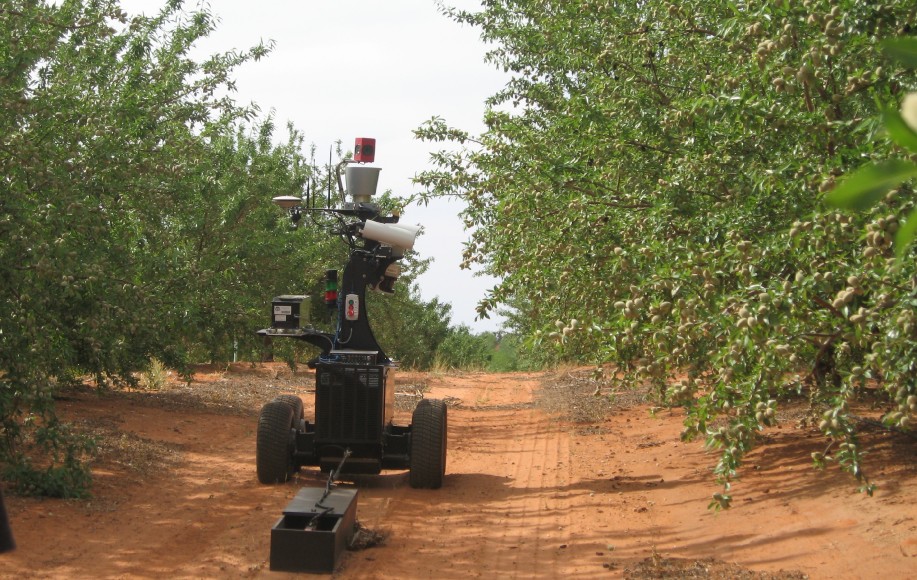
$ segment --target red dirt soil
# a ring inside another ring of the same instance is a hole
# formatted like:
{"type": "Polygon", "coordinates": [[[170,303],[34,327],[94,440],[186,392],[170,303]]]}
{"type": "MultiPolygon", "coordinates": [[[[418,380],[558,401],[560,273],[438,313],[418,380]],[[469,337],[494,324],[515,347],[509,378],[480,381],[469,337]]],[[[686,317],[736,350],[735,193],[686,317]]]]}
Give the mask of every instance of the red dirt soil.
{"type": "MultiPolygon", "coordinates": [[[[706,507],[716,488],[710,470],[717,460],[698,443],[680,443],[681,413],[665,410],[652,414],[646,404],[620,405],[600,420],[578,423],[549,414],[537,401],[541,388],[561,380],[560,374],[398,374],[398,385],[423,384],[427,397],[450,398],[447,474],[440,490],[412,490],[402,470],[342,481],[340,486],[359,488],[357,519],[365,528],[386,534],[382,545],[346,554],[335,578],[766,578],[899,578],[917,577],[917,465],[914,439],[879,430],[865,435],[872,448],[865,468],[879,487],[873,498],[856,494],[854,480],[832,468],[815,472],[808,454],[825,445],[819,435],[786,422],[765,432],[766,441],[749,456],[741,480],[733,487],[734,508],[717,514],[706,507]]],[[[117,460],[103,456],[95,461],[93,497],[87,500],[54,500],[6,496],[18,550],[0,557],[0,578],[292,578],[298,575],[269,571],[270,529],[300,487],[324,485],[325,477],[308,467],[286,485],[264,486],[256,481],[254,447],[259,406],[280,392],[301,394],[310,418],[314,374],[280,367],[238,365],[227,371],[201,374],[175,398],[168,391],[97,394],[89,390],[69,394],[58,403],[61,414],[77,424],[106,429],[135,450],[117,460]]],[[[397,423],[409,423],[409,410],[400,410],[397,423]]]]}

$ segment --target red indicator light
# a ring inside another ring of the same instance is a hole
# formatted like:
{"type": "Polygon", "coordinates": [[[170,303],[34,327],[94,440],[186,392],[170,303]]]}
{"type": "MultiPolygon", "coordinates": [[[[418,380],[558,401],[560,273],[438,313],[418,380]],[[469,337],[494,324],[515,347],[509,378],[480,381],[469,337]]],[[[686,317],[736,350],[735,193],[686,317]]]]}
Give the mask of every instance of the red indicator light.
{"type": "Polygon", "coordinates": [[[364,163],[370,163],[374,161],[375,149],[375,138],[356,138],[354,149],[354,161],[364,163]]]}

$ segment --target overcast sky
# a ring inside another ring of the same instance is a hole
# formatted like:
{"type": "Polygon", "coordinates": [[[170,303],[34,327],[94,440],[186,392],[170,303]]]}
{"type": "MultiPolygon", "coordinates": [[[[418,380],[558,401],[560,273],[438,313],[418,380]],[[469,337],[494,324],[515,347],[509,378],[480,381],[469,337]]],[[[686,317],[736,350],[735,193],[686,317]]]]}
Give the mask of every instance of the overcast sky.
{"type": "MultiPolygon", "coordinates": [[[[321,159],[335,141],[341,140],[345,150],[351,150],[355,137],[370,137],[378,140],[374,166],[381,167],[379,192],[390,189],[397,195],[405,197],[416,191],[410,179],[428,166],[428,155],[436,146],[415,141],[411,131],[433,116],[442,116],[449,124],[476,133],[482,132],[483,101],[503,86],[507,76],[482,60],[486,50],[477,31],[440,15],[433,0],[212,0],[208,5],[219,20],[216,30],[198,46],[202,55],[254,46],[261,41],[275,41],[275,48],[267,58],[237,69],[237,101],[258,103],[264,115],[273,109],[278,128],[290,121],[303,133],[307,144],[316,144],[321,159]]],[[[475,322],[475,305],[496,282],[460,269],[462,243],[468,236],[459,217],[461,203],[440,201],[426,207],[410,206],[402,216],[403,223],[422,224],[426,232],[414,246],[421,256],[435,258],[429,272],[418,281],[424,299],[439,298],[453,305],[453,324],[465,323],[476,331],[497,330],[499,318],[475,322]]],[[[166,0],[120,0],[128,14],[156,14],[166,0]]],[[[446,4],[477,10],[478,0],[447,0],[446,4]]],[[[199,5],[197,0],[185,0],[188,10],[199,5]]]]}

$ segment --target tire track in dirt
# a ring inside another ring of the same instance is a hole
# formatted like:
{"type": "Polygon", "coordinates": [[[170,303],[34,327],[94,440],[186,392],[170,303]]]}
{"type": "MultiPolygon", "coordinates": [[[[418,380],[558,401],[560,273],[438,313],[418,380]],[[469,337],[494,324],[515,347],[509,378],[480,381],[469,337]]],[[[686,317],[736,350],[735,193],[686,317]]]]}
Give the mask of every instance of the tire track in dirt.
{"type": "Polygon", "coordinates": [[[390,491],[362,488],[358,516],[367,527],[395,530],[385,547],[351,555],[338,577],[343,578],[389,578],[393,577],[438,578],[498,577],[503,578],[553,578],[563,576],[563,553],[569,541],[568,499],[570,440],[569,431],[533,407],[533,392],[538,383],[523,377],[491,382],[482,378],[469,389],[467,377],[458,388],[447,379],[433,385],[431,397],[451,395],[473,404],[450,409],[449,454],[445,484],[440,490],[413,490],[405,485],[390,491]]]}
{"type": "Polygon", "coordinates": [[[526,410],[516,414],[506,423],[507,435],[501,442],[500,455],[509,460],[509,465],[504,465],[510,473],[508,485],[512,491],[504,500],[494,503],[492,510],[505,513],[503,521],[498,523],[499,541],[485,544],[482,560],[494,562],[497,567],[509,577],[520,575],[527,577],[553,577],[557,575],[558,558],[555,552],[568,543],[568,503],[562,490],[569,482],[568,474],[563,470],[569,456],[569,439],[563,431],[555,427],[538,411],[526,410]],[[531,429],[531,436],[520,438],[511,436],[513,429],[521,425],[531,429]]]}

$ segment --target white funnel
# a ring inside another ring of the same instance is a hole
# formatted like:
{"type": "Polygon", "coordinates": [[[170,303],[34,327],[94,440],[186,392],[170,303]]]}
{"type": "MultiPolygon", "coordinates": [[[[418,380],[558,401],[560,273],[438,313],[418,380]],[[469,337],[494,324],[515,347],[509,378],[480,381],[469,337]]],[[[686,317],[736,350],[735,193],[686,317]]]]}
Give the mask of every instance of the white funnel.
{"type": "Polygon", "coordinates": [[[352,196],[354,203],[368,203],[371,197],[375,194],[381,169],[376,167],[368,167],[356,165],[348,165],[345,169],[346,188],[348,194],[352,196]]]}

